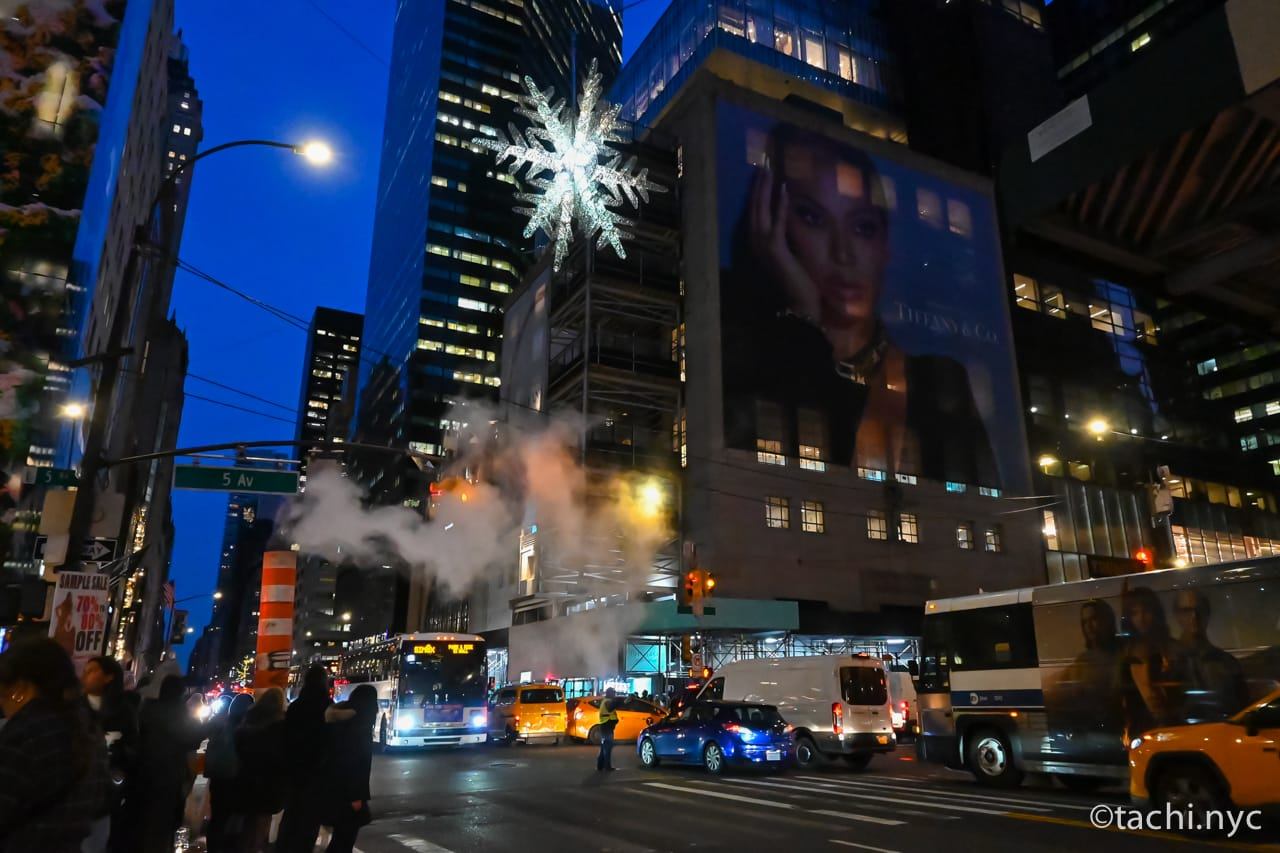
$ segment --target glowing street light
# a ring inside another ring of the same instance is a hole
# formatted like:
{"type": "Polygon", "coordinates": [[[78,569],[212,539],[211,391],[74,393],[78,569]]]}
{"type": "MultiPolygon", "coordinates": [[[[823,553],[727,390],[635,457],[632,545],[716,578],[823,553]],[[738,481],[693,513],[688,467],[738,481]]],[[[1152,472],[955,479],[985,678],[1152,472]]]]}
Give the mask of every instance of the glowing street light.
{"type": "Polygon", "coordinates": [[[223,594],[220,590],[214,592],[212,596],[214,600],[220,600],[223,598],[223,594]]]}
{"type": "Polygon", "coordinates": [[[342,622],[350,622],[352,619],[352,612],[344,612],[341,616],[342,622]]]}
{"type": "Polygon", "coordinates": [[[1058,458],[1050,454],[1043,454],[1037,459],[1038,466],[1042,468],[1050,468],[1056,466],[1059,462],[1058,458]]]}
{"type": "Polygon", "coordinates": [[[59,415],[64,418],[76,420],[84,417],[87,412],[87,408],[83,403],[75,402],[69,402],[62,405],[59,410],[59,415]]]}
{"type": "Polygon", "coordinates": [[[1107,421],[1099,417],[1095,417],[1088,422],[1086,426],[1089,432],[1101,439],[1102,436],[1110,430],[1110,426],[1107,421]]]}
{"type": "Polygon", "coordinates": [[[294,148],[295,152],[304,158],[314,166],[325,166],[331,163],[333,158],[333,152],[329,145],[320,140],[312,140],[294,148]]]}
{"type": "Polygon", "coordinates": [[[665,501],[665,496],[661,484],[655,479],[649,479],[640,488],[638,496],[639,507],[644,516],[653,517],[658,515],[665,501]]]}

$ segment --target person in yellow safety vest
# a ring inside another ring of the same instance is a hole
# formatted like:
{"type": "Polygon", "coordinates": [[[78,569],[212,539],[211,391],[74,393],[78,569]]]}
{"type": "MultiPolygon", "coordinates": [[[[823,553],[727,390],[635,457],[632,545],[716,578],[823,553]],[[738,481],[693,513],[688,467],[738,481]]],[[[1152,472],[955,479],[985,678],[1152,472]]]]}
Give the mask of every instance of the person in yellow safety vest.
{"type": "Polygon", "coordinates": [[[597,771],[613,771],[611,756],[614,743],[614,731],[619,721],[619,716],[616,709],[616,692],[612,687],[605,691],[605,697],[601,702],[598,714],[600,733],[600,750],[597,759],[597,771]]]}

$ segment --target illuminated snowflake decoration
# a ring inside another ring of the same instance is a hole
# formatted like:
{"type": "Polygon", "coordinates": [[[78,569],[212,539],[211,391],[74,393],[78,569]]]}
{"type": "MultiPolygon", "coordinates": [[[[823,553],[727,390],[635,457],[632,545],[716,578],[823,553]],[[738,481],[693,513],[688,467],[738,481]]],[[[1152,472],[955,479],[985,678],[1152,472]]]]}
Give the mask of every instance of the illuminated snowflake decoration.
{"type": "Polygon", "coordinates": [[[564,100],[552,103],[553,90],[540,91],[530,77],[523,78],[527,93],[516,110],[533,123],[523,135],[513,123],[508,125],[509,136],[497,130],[495,138],[485,136],[474,139],[473,143],[496,152],[499,166],[509,160],[508,171],[519,179],[521,169],[527,166],[523,179],[534,191],[516,194],[519,200],[532,206],[514,208],[529,219],[523,235],[528,238],[541,229],[554,243],[554,270],[559,270],[568,250],[576,218],[579,229],[588,240],[598,235],[597,247],[611,246],[620,258],[627,257],[621,242],[634,236],[627,230],[636,224],[618,213],[625,201],[638,210],[641,201],[648,202],[648,192],[666,192],[665,188],[647,179],[648,168],[636,171],[636,156],[623,163],[623,154],[607,147],[625,140],[618,132],[620,107],[600,100],[601,76],[594,60],[582,90],[576,116],[567,116],[564,100]]]}

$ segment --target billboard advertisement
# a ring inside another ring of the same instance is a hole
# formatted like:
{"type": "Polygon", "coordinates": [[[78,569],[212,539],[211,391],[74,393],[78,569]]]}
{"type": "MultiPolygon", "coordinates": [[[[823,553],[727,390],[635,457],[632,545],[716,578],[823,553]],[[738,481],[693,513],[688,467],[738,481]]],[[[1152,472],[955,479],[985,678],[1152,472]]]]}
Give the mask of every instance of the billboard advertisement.
{"type": "Polygon", "coordinates": [[[1024,493],[1029,479],[995,213],[990,194],[976,184],[957,182],[867,151],[840,125],[818,132],[722,102],[717,113],[718,208],[725,431],[728,446],[866,469],[874,479],[898,474],[1024,493]]]}
{"type": "Polygon", "coordinates": [[[96,572],[59,572],[57,577],[49,636],[66,650],[74,662],[77,672],[81,672],[89,660],[104,653],[107,604],[109,593],[109,574],[96,572]]]}

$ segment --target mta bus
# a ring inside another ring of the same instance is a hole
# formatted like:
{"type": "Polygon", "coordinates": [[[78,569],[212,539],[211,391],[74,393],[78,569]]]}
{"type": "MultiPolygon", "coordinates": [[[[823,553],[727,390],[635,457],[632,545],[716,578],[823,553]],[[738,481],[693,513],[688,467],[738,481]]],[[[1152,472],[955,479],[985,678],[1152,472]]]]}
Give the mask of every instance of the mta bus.
{"type": "Polygon", "coordinates": [[[341,655],[334,699],[344,701],[359,684],[371,684],[378,693],[379,714],[370,736],[382,747],[481,744],[487,740],[487,665],[484,639],[476,635],[452,633],[412,633],[357,640],[341,655]]]}
{"type": "Polygon", "coordinates": [[[969,771],[983,784],[1017,786],[1026,773],[1052,774],[1074,791],[1128,780],[1128,749],[1145,731],[1164,726],[1224,719],[1280,686],[1280,557],[1211,566],[1164,570],[926,602],[922,634],[918,696],[922,733],[918,748],[921,759],[969,771]]]}

